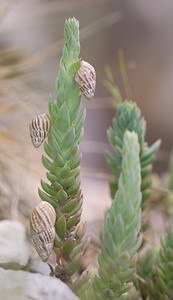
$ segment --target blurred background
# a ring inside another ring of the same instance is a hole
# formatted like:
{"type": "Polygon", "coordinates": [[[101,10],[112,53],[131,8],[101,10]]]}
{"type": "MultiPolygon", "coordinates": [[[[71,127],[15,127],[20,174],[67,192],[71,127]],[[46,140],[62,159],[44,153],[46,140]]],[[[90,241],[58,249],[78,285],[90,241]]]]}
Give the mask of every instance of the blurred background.
{"type": "Polygon", "coordinates": [[[80,22],[81,50],[81,57],[95,67],[97,74],[97,82],[95,98],[90,103],[83,99],[82,106],[87,108],[87,116],[85,124],[85,134],[80,149],[83,153],[81,176],[84,195],[84,202],[83,219],[92,222],[103,218],[104,213],[110,204],[109,189],[108,184],[111,174],[107,166],[104,154],[104,149],[110,149],[107,139],[106,130],[110,125],[115,112],[110,94],[103,85],[105,77],[105,66],[110,64],[116,83],[125,99],[125,93],[119,70],[118,53],[119,49],[123,50],[133,99],[139,106],[147,122],[147,140],[150,145],[158,138],[162,138],[162,145],[157,157],[153,170],[161,174],[166,172],[173,143],[173,39],[172,35],[173,21],[173,0],[162,1],[152,0],[139,1],[135,0],[36,0],[0,0],[0,160],[0,218],[17,218],[28,226],[29,217],[34,206],[40,201],[37,192],[40,182],[40,178],[45,178],[45,170],[41,162],[42,146],[38,149],[33,149],[30,139],[28,125],[31,120],[36,114],[47,112],[48,97],[50,93],[54,96],[54,86],[63,45],[64,19],[75,16],[80,22]]]}

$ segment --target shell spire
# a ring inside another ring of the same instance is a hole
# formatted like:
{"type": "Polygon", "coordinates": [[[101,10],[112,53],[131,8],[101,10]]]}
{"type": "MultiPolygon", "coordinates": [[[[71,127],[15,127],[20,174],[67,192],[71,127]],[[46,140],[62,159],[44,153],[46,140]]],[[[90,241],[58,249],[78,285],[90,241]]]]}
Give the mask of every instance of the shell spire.
{"type": "Polygon", "coordinates": [[[75,76],[75,81],[81,92],[87,100],[91,100],[94,96],[96,84],[96,73],[94,67],[90,64],[88,62],[82,61],[81,64],[81,66],[75,76]]]}
{"type": "Polygon", "coordinates": [[[52,205],[47,202],[44,202],[44,201],[35,207],[32,213],[30,222],[31,232],[33,243],[42,261],[46,262],[48,260],[52,247],[53,249],[53,244],[55,236],[55,229],[54,227],[56,219],[56,214],[54,209],[52,205]]]}
{"type": "Polygon", "coordinates": [[[37,115],[35,119],[33,119],[31,123],[29,125],[31,139],[34,147],[37,148],[42,144],[44,140],[47,136],[51,126],[51,120],[49,116],[49,115],[44,113],[44,114],[37,115]]]}

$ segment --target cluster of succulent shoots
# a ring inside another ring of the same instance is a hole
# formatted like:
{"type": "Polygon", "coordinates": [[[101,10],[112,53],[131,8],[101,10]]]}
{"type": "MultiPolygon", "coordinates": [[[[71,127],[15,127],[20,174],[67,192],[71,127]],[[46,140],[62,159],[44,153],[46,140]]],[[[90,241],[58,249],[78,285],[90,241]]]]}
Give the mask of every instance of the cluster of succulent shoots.
{"type": "Polygon", "coordinates": [[[78,59],[79,46],[79,41],[78,22],[74,19],[70,19],[66,22],[65,33],[66,45],[64,46],[63,55],[60,64],[60,68],[57,81],[57,103],[55,104],[52,99],[49,99],[49,110],[50,116],[44,113],[36,116],[29,126],[31,139],[34,147],[37,148],[44,142],[44,149],[51,161],[47,157],[43,157],[42,161],[44,165],[48,170],[47,177],[51,184],[41,181],[42,191],[39,188],[39,195],[42,200],[34,209],[32,213],[30,223],[32,240],[36,250],[42,260],[49,263],[49,257],[53,249],[56,254],[56,265],[55,269],[51,269],[54,275],[60,278],[66,282],[78,271],[81,263],[81,258],[86,250],[88,243],[83,243],[82,239],[85,227],[80,221],[82,209],[83,196],[80,187],[80,181],[79,176],[80,170],[79,166],[81,157],[78,153],[78,145],[82,136],[83,130],[83,124],[85,117],[85,109],[80,115],[80,104],[82,95],[88,100],[92,99],[95,93],[96,79],[95,69],[87,62],[78,59]],[[71,99],[62,99],[67,91],[70,91],[71,99]],[[72,35],[74,30],[76,30],[76,35],[72,35]],[[69,40],[68,36],[72,37],[72,41],[69,40]],[[48,143],[45,141],[48,137],[48,143]],[[62,75],[62,68],[64,73],[62,75]]]}
{"type": "Polygon", "coordinates": [[[49,109],[50,117],[46,114],[39,115],[30,125],[30,133],[33,145],[37,148],[44,142],[44,149],[47,157],[42,156],[42,163],[48,171],[46,175],[50,183],[41,180],[42,191],[39,188],[39,195],[42,201],[39,205],[34,208],[31,218],[31,233],[33,242],[40,258],[47,263],[52,249],[56,255],[56,268],[51,267],[51,274],[68,283],[71,289],[83,300],[134,299],[172,299],[173,291],[173,225],[169,228],[167,236],[162,240],[159,252],[158,248],[146,253],[144,259],[138,258],[137,253],[141,246],[142,240],[141,227],[142,219],[150,192],[151,181],[148,177],[151,171],[152,163],[156,153],[160,146],[160,139],[149,147],[145,140],[146,128],[145,122],[137,105],[131,101],[118,102],[116,115],[108,132],[108,139],[115,153],[106,152],[107,162],[115,177],[110,183],[110,192],[112,199],[112,204],[105,217],[104,231],[101,236],[102,242],[102,248],[98,257],[98,268],[90,268],[79,274],[82,258],[88,246],[88,242],[82,240],[85,227],[80,221],[82,210],[83,195],[80,186],[80,165],[81,157],[78,153],[79,144],[83,134],[83,125],[85,118],[85,109],[80,113],[81,94],[89,101],[93,98],[95,90],[96,75],[93,67],[86,62],[79,59],[80,46],[79,41],[79,25],[77,20],[73,18],[66,21],[64,34],[66,43],[64,47],[56,83],[56,103],[49,97],[49,109]]]}

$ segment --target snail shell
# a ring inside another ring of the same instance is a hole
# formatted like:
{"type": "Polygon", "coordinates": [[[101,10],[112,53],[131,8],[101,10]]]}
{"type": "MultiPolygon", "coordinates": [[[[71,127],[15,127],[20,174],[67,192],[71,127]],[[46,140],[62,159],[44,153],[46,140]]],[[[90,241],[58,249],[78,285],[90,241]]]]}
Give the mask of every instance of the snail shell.
{"type": "Polygon", "coordinates": [[[94,67],[88,63],[82,60],[80,69],[78,71],[75,76],[75,81],[80,90],[87,100],[91,100],[94,96],[96,84],[96,73],[94,67]]]}
{"type": "Polygon", "coordinates": [[[32,239],[37,252],[42,260],[42,261],[46,262],[48,260],[52,247],[53,249],[53,244],[55,236],[55,229],[54,227],[56,219],[56,214],[54,209],[52,205],[47,202],[44,201],[35,207],[32,213],[30,223],[32,239]]]}
{"type": "Polygon", "coordinates": [[[38,114],[34,120],[33,119],[29,126],[31,139],[33,144],[35,148],[38,148],[42,143],[47,136],[51,126],[51,121],[50,117],[46,114],[40,114],[39,116],[38,114]]]}

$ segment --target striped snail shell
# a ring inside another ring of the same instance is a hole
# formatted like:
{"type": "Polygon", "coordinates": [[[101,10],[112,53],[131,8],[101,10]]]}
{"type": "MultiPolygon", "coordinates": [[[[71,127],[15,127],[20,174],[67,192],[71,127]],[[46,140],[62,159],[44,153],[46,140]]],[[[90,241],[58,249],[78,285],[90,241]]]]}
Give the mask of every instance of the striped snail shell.
{"type": "Polygon", "coordinates": [[[96,84],[96,73],[94,67],[90,64],[84,61],[82,61],[81,64],[81,66],[75,76],[75,81],[80,90],[87,100],[91,100],[94,96],[96,84]]]}
{"type": "Polygon", "coordinates": [[[33,120],[32,121],[29,125],[31,139],[34,147],[37,148],[39,147],[47,136],[51,126],[51,121],[50,117],[46,114],[39,114],[41,115],[37,115],[35,119],[33,120]]]}
{"type": "Polygon", "coordinates": [[[54,227],[56,219],[56,214],[54,209],[52,205],[47,202],[43,201],[40,204],[35,207],[32,213],[30,222],[31,234],[34,246],[35,246],[37,252],[42,260],[42,261],[46,262],[48,260],[52,247],[53,249],[53,244],[55,236],[55,229],[54,227]]]}

